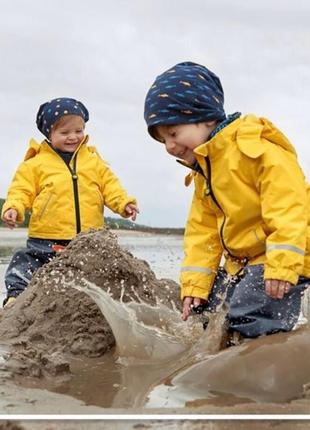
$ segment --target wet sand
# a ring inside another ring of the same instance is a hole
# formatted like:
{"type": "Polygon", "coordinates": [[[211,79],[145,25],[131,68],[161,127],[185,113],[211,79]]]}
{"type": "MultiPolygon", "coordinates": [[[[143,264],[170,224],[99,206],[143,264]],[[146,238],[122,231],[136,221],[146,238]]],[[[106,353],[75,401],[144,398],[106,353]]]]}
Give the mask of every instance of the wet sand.
{"type": "Polygon", "coordinates": [[[190,420],[177,420],[173,421],[168,419],[164,421],[154,420],[134,420],[110,421],[104,420],[86,421],[75,421],[69,420],[65,422],[57,421],[32,421],[34,420],[24,421],[6,422],[0,423],[0,430],[140,430],[149,430],[147,429],[159,430],[163,429],[168,430],[229,430],[233,429],[244,430],[267,430],[274,428],[281,430],[305,430],[309,429],[309,425],[306,421],[294,420],[285,422],[283,421],[276,421],[271,423],[267,421],[261,421],[257,422],[234,420],[221,421],[207,420],[198,420],[194,421],[190,420]]]}
{"type": "MultiPolygon", "coordinates": [[[[178,303],[178,286],[172,281],[158,281],[146,263],[132,258],[114,246],[107,250],[106,242],[104,248],[100,238],[84,236],[80,241],[75,243],[64,253],[39,271],[25,293],[18,298],[15,306],[11,309],[1,311],[0,334],[2,341],[9,348],[11,356],[8,366],[1,363],[0,379],[1,383],[0,410],[3,415],[17,415],[21,414],[34,415],[50,414],[55,415],[87,415],[89,419],[100,415],[113,417],[117,421],[109,422],[42,422],[19,421],[20,423],[0,423],[0,429],[15,430],[40,428],[44,430],[63,429],[98,429],[113,428],[117,429],[160,428],[198,429],[209,428],[213,430],[230,428],[265,429],[276,427],[283,430],[290,428],[302,429],[310,427],[306,421],[277,421],[243,422],[237,421],[192,421],[190,415],[224,415],[229,419],[229,415],[287,415],[310,414],[310,402],[306,391],[303,398],[281,403],[244,401],[236,404],[228,398],[216,406],[206,403],[192,407],[172,408],[106,408],[92,405],[71,396],[40,389],[26,387],[25,379],[70,378],[70,358],[93,359],[103,356],[114,347],[115,340],[107,322],[94,302],[79,291],[64,288],[61,282],[55,284],[55,280],[67,277],[66,281],[79,278],[83,271],[83,276],[107,289],[111,289],[115,298],[120,298],[122,282],[126,278],[126,283],[134,286],[135,290],[147,302],[155,305],[157,298],[170,307],[172,302],[178,303]],[[149,420],[147,416],[154,415],[188,415],[188,420],[149,420]],[[125,415],[140,415],[143,420],[125,421],[116,419],[125,415]],[[104,275],[100,270],[104,267],[110,268],[104,275]],[[93,259],[93,255],[100,255],[100,261],[93,259]],[[118,260],[117,271],[114,264],[118,260]],[[11,425],[20,425],[16,429],[11,425]]],[[[124,293],[124,302],[134,300],[135,295],[130,290],[124,293]]]]}

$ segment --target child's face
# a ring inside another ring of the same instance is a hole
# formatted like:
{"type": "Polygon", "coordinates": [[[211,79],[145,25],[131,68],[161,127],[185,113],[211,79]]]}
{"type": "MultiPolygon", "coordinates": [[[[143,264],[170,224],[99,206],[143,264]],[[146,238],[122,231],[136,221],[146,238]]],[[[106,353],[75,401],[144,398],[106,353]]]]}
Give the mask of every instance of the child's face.
{"type": "Polygon", "coordinates": [[[190,164],[195,163],[196,159],[193,150],[200,145],[206,142],[211,132],[216,126],[216,121],[209,121],[211,122],[206,122],[194,124],[185,124],[161,126],[156,126],[154,131],[157,139],[164,144],[168,153],[175,157],[183,160],[190,164]]]}
{"type": "Polygon", "coordinates": [[[53,148],[57,149],[64,152],[74,152],[78,147],[84,138],[84,131],[85,125],[84,121],[80,116],[74,115],[70,115],[60,118],[59,122],[55,123],[50,135],[50,141],[53,148]]]}

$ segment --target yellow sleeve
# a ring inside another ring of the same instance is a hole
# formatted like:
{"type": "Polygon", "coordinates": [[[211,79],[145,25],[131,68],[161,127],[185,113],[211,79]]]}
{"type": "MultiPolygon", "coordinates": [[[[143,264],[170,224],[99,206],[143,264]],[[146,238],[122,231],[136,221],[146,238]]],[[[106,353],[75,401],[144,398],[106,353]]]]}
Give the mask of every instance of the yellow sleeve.
{"type": "Polygon", "coordinates": [[[184,242],[184,257],[181,268],[181,275],[180,279],[181,285],[181,299],[187,296],[207,299],[212,287],[220,262],[221,257],[223,252],[218,233],[216,216],[211,207],[209,201],[209,197],[205,196],[205,179],[199,175],[195,182],[195,191],[185,231],[184,242]]]}
{"type": "Polygon", "coordinates": [[[125,212],[125,208],[127,204],[132,203],[136,204],[137,202],[133,196],[129,196],[126,191],[122,186],[119,180],[113,172],[105,161],[101,159],[102,174],[101,177],[102,181],[101,184],[101,190],[103,197],[105,206],[106,206],[115,213],[117,213],[126,218],[130,216],[125,212]]]}
{"type": "Polygon", "coordinates": [[[307,192],[308,187],[303,174],[294,155],[273,144],[267,144],[264,154],[260,159],[258,170],[258,185],[261,198],[262,215],[268,230],[266,245],[266,258],[264,278],[284,280],[296,284],[303,269],[307,235],[309,199],[307,192]]]}
{"type": "Polygon", "coordinates": [[[36,193],[36,185],[34,173],[33,171],[27,162],[23,162],[18,168],[15,174],[11,184],[8,191],[7,198],[3,206],[1,217],[8,209],[12,208],[16,210],[18,214],[17,218],[17,222],[21,223],[24,221],[26,209],[31,209],[36,193]]]}

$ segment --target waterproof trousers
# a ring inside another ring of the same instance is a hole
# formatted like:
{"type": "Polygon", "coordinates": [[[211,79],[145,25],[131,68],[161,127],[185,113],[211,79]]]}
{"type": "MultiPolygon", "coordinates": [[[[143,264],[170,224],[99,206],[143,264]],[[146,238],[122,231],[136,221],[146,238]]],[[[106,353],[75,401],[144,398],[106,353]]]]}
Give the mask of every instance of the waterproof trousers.
{"type": "Polygon", "coordinates": [[[306,288],[310,285],[310,279],[302,277],[299,278],[298,284],[291,289],[289,293],[285,294],[284,299],[276,299],[272,298],[265,293],[265,288],[263,276],[264,272],[264,266],[262,265],[250,265],[245,267],[243,275],[232,278],[221,268],[218,273],[212,290],[206,305],[205,310],[211,312],[215,312],[220,304],[224,300],[228,306],[228,322],[230,331],[237,331],[244,337],[254,338],[264,334],[270,334],[282,331],[289,331],[293,329],[300,315],[302,298],[306,288]]]}
{"type": "Polygon", "coordinates": [[[35,271],[55,257],[56,253],[53,249],[54,245],[66,246],[70,241],[64,240],[58,240],[60,241],[33,238],[29,238],[26,243],[26,247],[16,251],[11,260],[5,274],[5,284],[7,292],[7,296],[3,303],[5,304],[9,297],[16,297],[25,290],[31,279],[35,271]]]}

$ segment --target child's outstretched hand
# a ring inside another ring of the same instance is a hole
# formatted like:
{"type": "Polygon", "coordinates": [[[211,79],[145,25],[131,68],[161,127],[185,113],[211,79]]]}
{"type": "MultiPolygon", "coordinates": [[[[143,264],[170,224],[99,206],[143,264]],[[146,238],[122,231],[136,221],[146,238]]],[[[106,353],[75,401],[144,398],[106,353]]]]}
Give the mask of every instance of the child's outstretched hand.
{"type": "Polygon", "coordinates": [[[201,298],[188,296],[183,299],[183,309],[182,318],[185,322],[186,321],[191,313],[193,307],[197,307],[203,304],[207,301],[201,298]]]}
{"type": "Polygon", "coordinates": [[[16,210],[11,208],[6,211],[3,216],[3,221],[5,222],[6,226],[12,229],[16,227],[16,223],[17,217],[18,214],[16,210]]]}
{"type": "Polygon", "coordinates": [[[135,221],[138,213],[139,213],[139,210],[137,206],[133,203],[130,203],[125,206],[125,211],[129,216],[132,220],[133,221],[135,221]]]}
{"type": "Polygon", "coordinates": [[[287,294],[289,292],[293,285],[289,282],[281,280],[273,279],[266,279],[265,282],[265,291],[267,295],[275,299],[282,299],[286,293],[287,294]]]}

